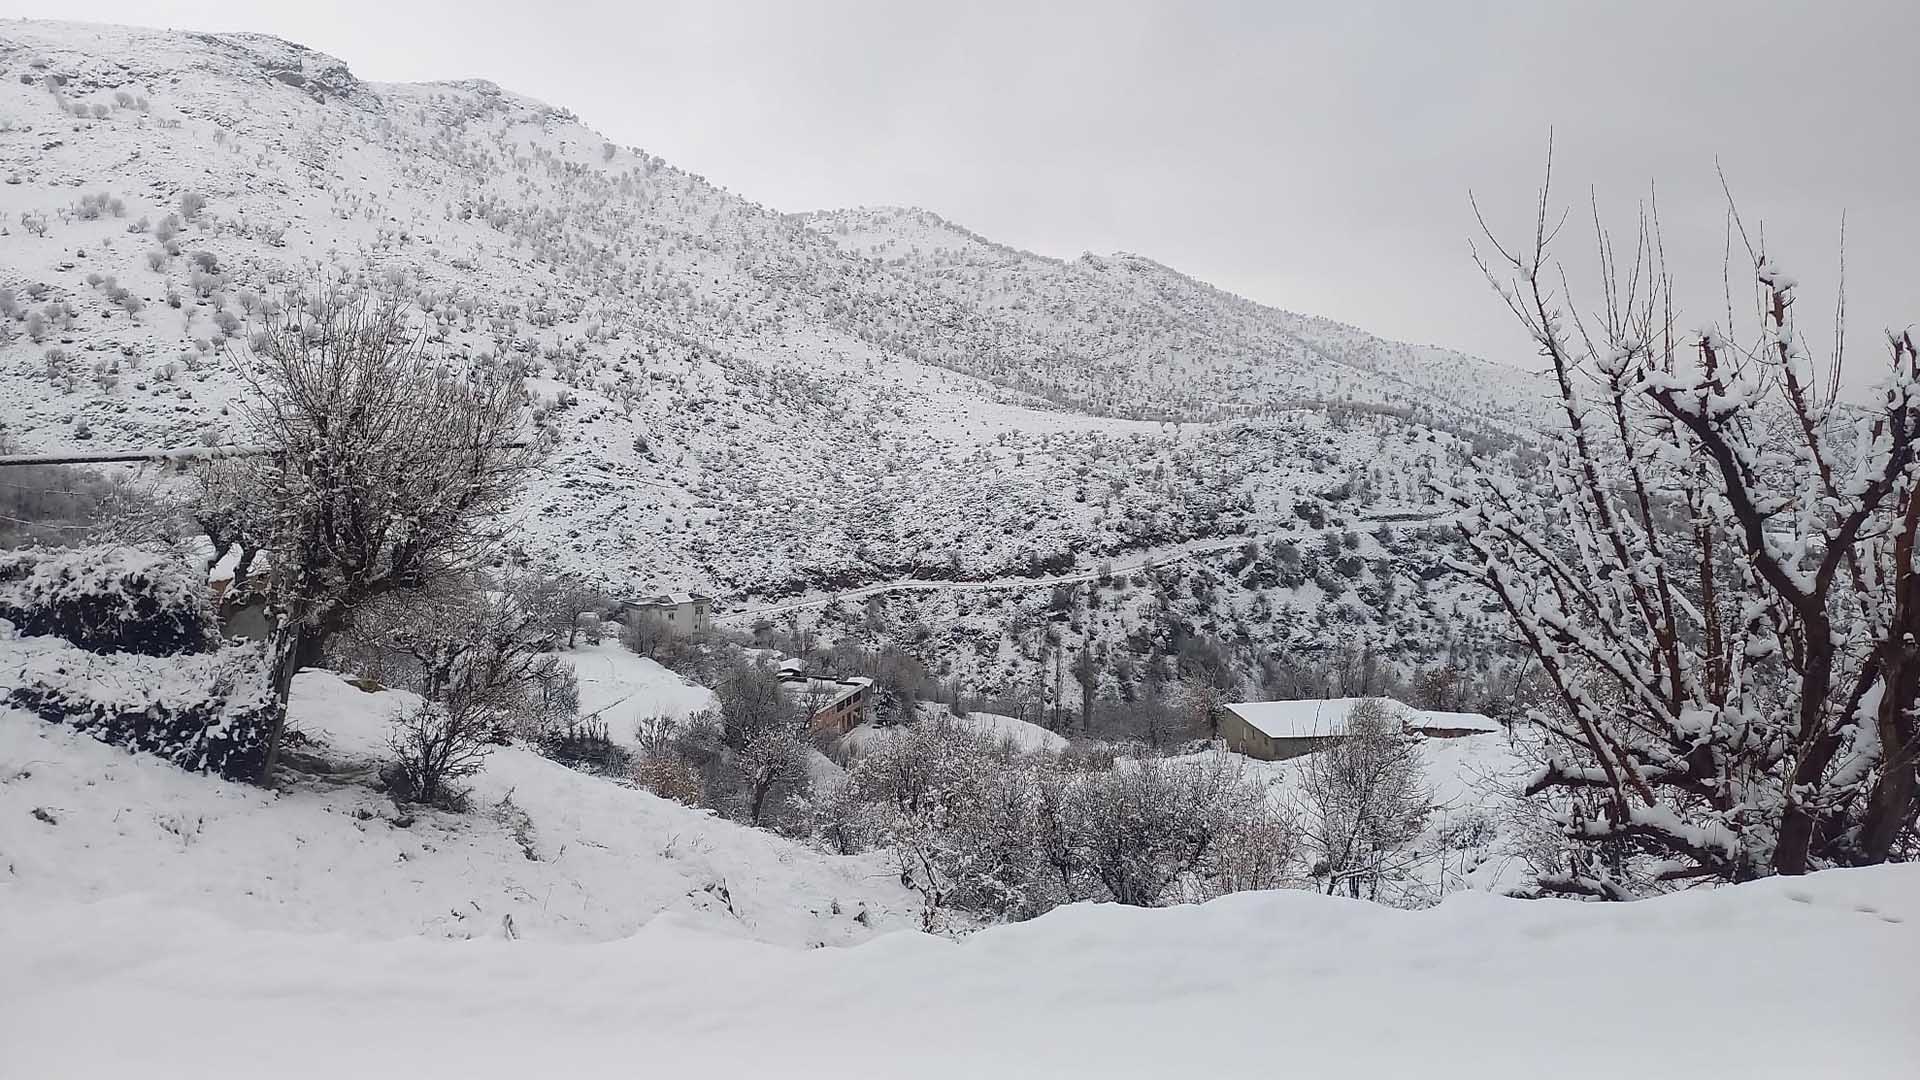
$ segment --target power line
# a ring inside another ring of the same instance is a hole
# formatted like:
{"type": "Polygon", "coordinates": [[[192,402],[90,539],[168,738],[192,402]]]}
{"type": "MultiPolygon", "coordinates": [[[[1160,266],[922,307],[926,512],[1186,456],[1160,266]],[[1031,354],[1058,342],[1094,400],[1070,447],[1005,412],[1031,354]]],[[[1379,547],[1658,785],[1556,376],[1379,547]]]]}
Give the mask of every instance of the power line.
{"type": "MultiPolygon", "coordinates": [[[[0,467],[160,462],[201,462],[234,458],[266,456],[281,452],[279,447],[262,445],[225,445],[164,449],[0,455],[0,467]]],[[[524,439],[502,444],[504,449],[527,449],[531,444],[524,439]]],[[[453,449],[469,449],[464,443],[453,449]]]]}
{"type": "Polygon", "coordinates": [[[0,455],[0,468],[24,466],[68,465],[120,463],[209,461],[230,458],[264,456],[277,452],[277,448],[269,446],[228,445],[166,449],[0,455]]]}
{"type": "Polygon", "coordinates": [[[31,521],[0,513],[0,520],[28,528],[68,531],[88,531],[98,527],[93,524],[66,524],[46,522],[31,521]]]}

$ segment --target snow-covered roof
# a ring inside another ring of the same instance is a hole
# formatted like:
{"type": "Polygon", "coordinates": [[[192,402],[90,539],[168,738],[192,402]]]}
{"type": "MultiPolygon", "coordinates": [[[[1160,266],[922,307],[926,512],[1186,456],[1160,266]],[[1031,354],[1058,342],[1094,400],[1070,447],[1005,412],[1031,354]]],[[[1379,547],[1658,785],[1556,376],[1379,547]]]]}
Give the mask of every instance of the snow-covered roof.
{"type": "Polygon", "coordinates": [[[1295,738],[1317,736],[1335,736],[1343,733],[1347,715],[1351,707],[1358,699],[1343,698],[1234,703],[1225,706],[1261,733],[1274,738],[1295,738]]]}
{"type": "Polygon", "coordinates": [[[1416,710],[1408,722],[1413,727],[1465,730],[1484,732],[1496,732],[1502,730],[1500,723],[1492,718],[1479,713],[1424,710],[1416,710]]]}
{"type": "MultiPolygon", "coordinates": [[[[1361,698],[1339,698],[1233,703],[1225,706],[1261,733],[1273,738],[1300,738],[1343,735],[1348,712],[1361,698]]],[[[1416,710],[1390,701],[1388,706],[1399,714],[1408,728],[1438,728],[1494,732],[1500,730],[1497,722],[1480,714],[1416,710]]]]}
{"type": "Polygon", "coordinates": [[[867,688],[871,682],[867,680],[842,680],[820,677],[803,677],[782,682],[782,687],[791,697],[799,699],[817,711],[823,711],[867,688]]]}
{"type": "Polygon", "coordinates": [[[626,602],[633,607],[674,607],[682,605],[710,602],[712,598],[704,594],[693,592],[676,592],[653,596],[626,602]]]}

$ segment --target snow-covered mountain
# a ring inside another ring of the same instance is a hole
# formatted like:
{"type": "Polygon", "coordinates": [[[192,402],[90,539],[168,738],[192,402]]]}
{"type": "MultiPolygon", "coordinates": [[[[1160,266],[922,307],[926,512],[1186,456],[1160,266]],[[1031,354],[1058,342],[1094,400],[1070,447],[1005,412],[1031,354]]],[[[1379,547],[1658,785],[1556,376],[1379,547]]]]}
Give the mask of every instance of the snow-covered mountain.
{"type": "MultiPolygon", "coordinates": [[[[857,210],[788,215],[751,202],[637,148],[614,146],[566,112],[479,81],[385,85],[358,80],[343,62],[272,37],[17,20],[0,23],[0,391],[7,436],[25,450],[171,446],[233,439],[236,383],[223,350],[267,296],[325,273],[371,279],[417,303],[434,344],[449,356],[519,358],[556,448],[524,502],[514,533],[530,558],[585,573],[620,592],[703,586],[737,605],[906,577],[984,579],[1062,570],[1206,538],[1289,537],[1302,527],[1432,511],[1422,477],[1469,467],[1524,438],[1537,405],[1523,374],[1447,350],[1384,341],[1351,327],[1264,307],[1130,254],[1061,261],[997,245],[923,210],[857,210]]],[[[1256,583],[1238,602],[1321,604],[1256,583]]],[[[1356,599],[1352,619],[1380,621],[1356,599]]]]}

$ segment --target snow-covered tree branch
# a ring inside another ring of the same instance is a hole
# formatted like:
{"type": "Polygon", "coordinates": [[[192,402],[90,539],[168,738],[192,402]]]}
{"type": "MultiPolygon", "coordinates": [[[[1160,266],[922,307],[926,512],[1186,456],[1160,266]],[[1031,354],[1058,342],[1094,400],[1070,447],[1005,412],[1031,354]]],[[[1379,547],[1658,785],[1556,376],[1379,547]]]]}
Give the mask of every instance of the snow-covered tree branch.
{"type": "Polygon", "coordinates": [[[1575,309],[1568,279],[1550,257],[1558,229],[1542,189],[1530,246],[1518,249],[1495,240],[1480,265],[1551,366],[1564,421],[1546,477],[1529,483],[1482,478],[1450,494],[1463,511],[1460,528],[1482,575],[1558,692],[1561,708],[1531,714],[1551,750],[1530,789],[1554,798],[1556,820],[1581,850],[1573,871],[1543,883],[1558,890],[1614,899],[1698,879],[1736,880],[1902,858],[1914,845],[1920,680],[1920,580],[1915,577],[1915,440],[1920,428],[1920,366],[1911,332],[1889,334],[1885,369],[1871,406],[1840,400],[1841,348],[1817,366],[1794,322],[1796,284],[1763,249],[1750,248],[1756,325],[1679,331],[1655,213],[1643,210],[1628,266],[1593,215],[1602,293],[1594,311],[1575,309]]]}

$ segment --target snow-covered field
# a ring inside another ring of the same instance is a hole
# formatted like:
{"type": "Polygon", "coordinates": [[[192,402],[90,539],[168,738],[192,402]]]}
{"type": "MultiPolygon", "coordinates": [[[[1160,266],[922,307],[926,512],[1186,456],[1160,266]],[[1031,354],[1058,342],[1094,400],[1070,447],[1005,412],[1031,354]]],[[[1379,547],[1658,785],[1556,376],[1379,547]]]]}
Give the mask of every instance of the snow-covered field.
{"type": "Polygon", "coordinates": [[[642,721],[658,716],[681,720],[694,713],[718,707],[712,690],[692,684],[649,658],[637,656],[610,637],[599,644],[582,645],[564,654],[576,674],[580,691],[579,711],[583,717],[593,717],[607,723],[609,737],[625,746],[634,743],[636,726],[642,721]]]}
{"type": "Polygon", "coordinates": [[[1561,1077],[1808,1078],[1906,1075],[1920,1051],[1912,975],[1920,960],[1920,867],[1828,873],[1612,907],[1459,894],[1435,910],[1407,912],[1298,892],[1240,894],[1197,907],[1150,910],[1080,905],[954,942],[903,931],[849,950],[802,950],[718,936],[679,916],[657,919],[629,939],[581,947],[525,941],[389,941],[241,926],[142,895],[81,904],[0,888],[0,1073],[10,1077],[407,1076],[470,1077],[748,1075],[795,1077],[1561,1077]]]}
{"type": "MultiPolygon", "coordinates": [[[[1920,867],[1896,866],[1686,893],[1629,905],[1516,901],[1489,894],[1503,876],[1495,861],[1415,883],[1450,886],[1440,906],[1412,912],[1300,890],[1238,894],[1203,905],[1146,910],[1084,903],[954,940],[918,932],[919,905],[883,856],[835,857],[504,746],[476,779],[469,815],[398,809],[369,786],[391,715],[414,699],[308,671],[296,682],[297,781],[278,794],[195,775],[11,711],[0,718],[0,1078],[311,1076],[583,1077],[697,1073],[851,1077],[1351,1075],[1781,1077],[1895,1075],[1920,1053],[1910,976],[1920,962],[1920,867]]],[[[708,692],[610,645],[575,650],[586,697],[619,721],[703,707],[708,692]]],[[[1428,779],[1446,813],[1475,813],[1521,763],[1503,734],[1423,741],[1428,779]]],[[[1007,717],[976,712],[955,722],[1043,750],[1059,737],[1007,717]]],[[[1284,799],[1298,780],[1298,761],[1253,765],[1284,799]]]]}

